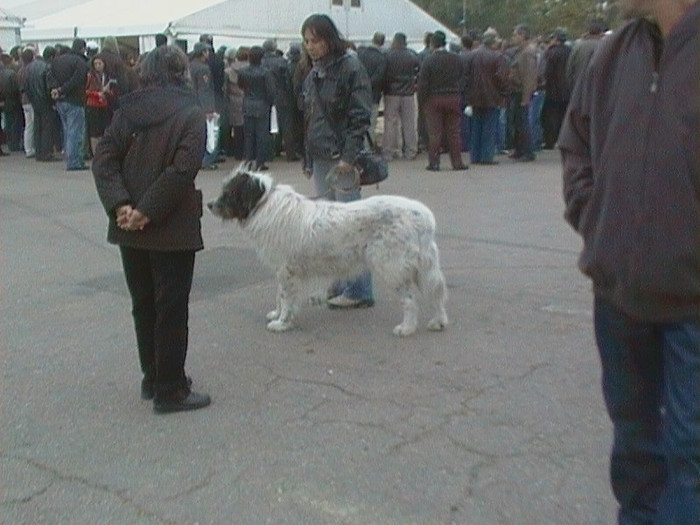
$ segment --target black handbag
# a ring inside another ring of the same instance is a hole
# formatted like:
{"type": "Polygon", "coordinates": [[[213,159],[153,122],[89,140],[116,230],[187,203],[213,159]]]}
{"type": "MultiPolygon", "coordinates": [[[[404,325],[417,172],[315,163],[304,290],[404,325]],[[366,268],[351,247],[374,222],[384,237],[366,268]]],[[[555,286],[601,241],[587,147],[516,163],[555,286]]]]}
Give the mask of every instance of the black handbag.
{"type": "Polygon", "coordinates": [[[388,178],[388,163],[377,150],[368,132],[366,136],[369,147],[362,150],[355,159],[354,164],[359,173],[359,177],[360,185],[371,185],[378,184],[388,178]]]}
{"type": "MultiPolygon", "coordinates": [[[[363,148],[355,159],[353,165],[357,171],[360,185],[371,185],[378,184],[388,178],[388,163],[383,157],[376,147],[368,131],[366,132],[366,137],[369,148],[363,148]]],[[[335,134],[338,135],[332,123],[328,117],[314,81],[313,88],[313,93],[316,98],[320,111],[323,116],[329,123],[335,134]]]]}

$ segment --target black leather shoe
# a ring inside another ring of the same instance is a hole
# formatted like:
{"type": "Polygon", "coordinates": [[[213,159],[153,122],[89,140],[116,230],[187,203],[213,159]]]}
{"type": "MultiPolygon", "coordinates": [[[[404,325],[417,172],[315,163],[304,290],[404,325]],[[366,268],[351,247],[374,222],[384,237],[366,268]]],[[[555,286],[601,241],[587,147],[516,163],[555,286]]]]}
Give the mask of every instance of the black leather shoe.
{"type": "Polygon", "coordinates": [[[460,165],[453,167],[453,171],[459,171],[468,170],[470,166],[462,164],[464,165],[460,165]]]}
{"type": "Polygon", "coordinates": [[[209,395],[197,393],[186,389],[179,389],[171,393],[163,395],[156,393],[154,400],[154,412],[158,414],[162,414],[185,411],[196,410],[210,405],[211,399],[209,395]]]}
{"type": "Polygon", "coordinates": [[[440,170],[439,166],[433,165],[428,165],[425,169],[428,171],[440,171],[440,170]]]}
{"type": "MultiPolygon", "coordinates": [[[[155,395],[155,389],[154,380],[151,378],[144,377],[141,384],[141,399],[146,400],[152,400],[155,395]]],[[[192,384],[192,379],[190,376],[186,376],[186,386],[189,390],[192,384]]]]}

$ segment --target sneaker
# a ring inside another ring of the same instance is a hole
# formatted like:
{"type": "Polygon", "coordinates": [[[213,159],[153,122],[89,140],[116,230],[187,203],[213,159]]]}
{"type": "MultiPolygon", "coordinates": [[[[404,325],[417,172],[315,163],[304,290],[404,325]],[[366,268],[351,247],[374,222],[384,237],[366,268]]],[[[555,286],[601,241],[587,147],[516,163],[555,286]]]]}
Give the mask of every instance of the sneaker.
{"type": "Polygon", "coordinates": [[[368,308],[374,306],[374,300],[370,298],[368,299],[351,299],[344,295],[339,295],[327,301],[328,307],[331,309],[347,309],[368,308]]]}

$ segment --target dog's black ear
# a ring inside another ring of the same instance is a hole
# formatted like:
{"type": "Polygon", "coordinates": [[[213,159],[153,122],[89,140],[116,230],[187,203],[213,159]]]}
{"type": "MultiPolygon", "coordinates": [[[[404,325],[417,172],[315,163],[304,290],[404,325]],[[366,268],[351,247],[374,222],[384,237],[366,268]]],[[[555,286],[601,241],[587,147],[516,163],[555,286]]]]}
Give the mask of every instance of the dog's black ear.
{"type": "Polygon", "coordinates": [[[248,174],[241,174],[240,176],[244,179],[240,191],[239,196],[240,219],[246,219],[257,205],[258,203],[265,193],[265,188],[259,179],[248,174]]]}

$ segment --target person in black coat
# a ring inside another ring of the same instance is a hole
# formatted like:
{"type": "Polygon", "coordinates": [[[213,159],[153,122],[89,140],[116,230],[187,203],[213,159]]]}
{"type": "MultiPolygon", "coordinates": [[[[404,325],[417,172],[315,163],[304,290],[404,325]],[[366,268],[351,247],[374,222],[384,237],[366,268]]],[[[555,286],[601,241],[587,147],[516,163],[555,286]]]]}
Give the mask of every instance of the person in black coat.
{"type": "Polygon", "coordinates": [[[556,143],[563,120],[565,116],[570,96],[570,88],[566,73],[567,62],[572,49],[565,43],[567,39],[566,33],[561,29],[557,29],[553,35],[553,43],[545,52],[544,58],[545,62],[544,76],[545,80],[545,95],[541,118],[543,133],[544,149],[553,149],[556,143]]]}
{"type": "Polygon", "coordinates": [[[184,368],[188,342],[189,298],[193,276],[195,252],[204,248],[201,232],[202,196],[194,183],[205,149],[205,116],[202,109],[194,103],[192,92],[187,88],[188,74],[187,56],[176,46],[160,46],[148,54],[142,62],[140,72],[141,89],[124,96],[110,126],[96,148],[92,167],[98,194],[109,218],[108,241],[119,246],[128,288],[131,294],[137,343],[143,377],[141,395],[143,399],[154,399],[154,411],[162,413],[202,408],[210,403],[209,395],[192,392],[184,368]]]}
{"type": "Polygon", "coordinates": [[[270,111],[275,99],[276,89],[274,78],[271,72],[266,68],[262,66],[263,48],[259,46],[252,46],[249,52],[249,66],[243,68],[239,71],[238,84],[244,92],[243,106],[244,124],[244,141],[245,161],[255,161],[255,170],[263,171],[268,169],[264,162],[270,157],[271,140],[270,133],[270,111]]]}

